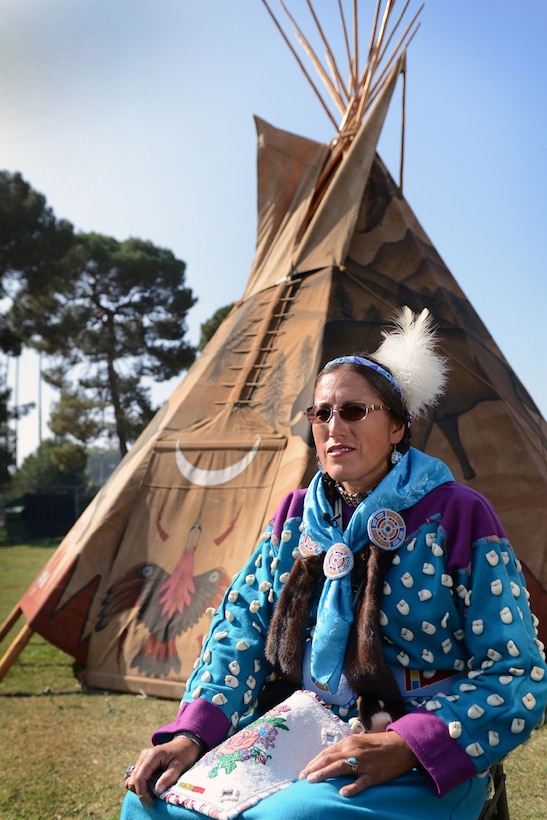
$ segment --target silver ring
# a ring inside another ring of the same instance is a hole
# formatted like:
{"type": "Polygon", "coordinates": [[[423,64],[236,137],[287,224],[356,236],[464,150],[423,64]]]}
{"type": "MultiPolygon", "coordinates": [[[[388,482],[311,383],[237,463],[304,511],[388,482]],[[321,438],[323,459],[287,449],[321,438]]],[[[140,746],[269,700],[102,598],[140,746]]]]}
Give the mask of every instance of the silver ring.
{"type": "Polygon", "coordinates": [[[124,783],[130,776],[135,769],[137,767],[133,764],[130,764],[126,769],[124,773],[123,779],[124,783]]]}
{"type": "Polygon", "coordinates": [[[344,762],[348,765],[349,765],[352,771],[352,774],[356,774],[359,765],[359,761],[354,757],[348,757],[344,762]]]}

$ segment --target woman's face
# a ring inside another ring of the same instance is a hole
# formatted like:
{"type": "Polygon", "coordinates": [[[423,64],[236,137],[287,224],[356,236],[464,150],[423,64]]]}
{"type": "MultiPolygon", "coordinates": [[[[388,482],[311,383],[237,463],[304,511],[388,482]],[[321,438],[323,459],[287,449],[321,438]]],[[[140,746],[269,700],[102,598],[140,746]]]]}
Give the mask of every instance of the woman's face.
{"type": "MultiPolygon", "coordinates": [[[[312,429],[318,456],[323,468],[335,481],[339,481],[347,490],[353,492],[373,489],[389,471],[391,465],[390,458],[394,444],[399,443],[405,434],[403,422],[393,420],[386,410],[375,410],[359,421],[349,422],[343,420],[337,412],[333,413],[330,421],[323,423],[313,423],[312,429]]],[[[366,379],[345,366],[319,377],[314,396],[314,405],[338,408],[346,404],[373,405],[385,404],[366,379]]]]}

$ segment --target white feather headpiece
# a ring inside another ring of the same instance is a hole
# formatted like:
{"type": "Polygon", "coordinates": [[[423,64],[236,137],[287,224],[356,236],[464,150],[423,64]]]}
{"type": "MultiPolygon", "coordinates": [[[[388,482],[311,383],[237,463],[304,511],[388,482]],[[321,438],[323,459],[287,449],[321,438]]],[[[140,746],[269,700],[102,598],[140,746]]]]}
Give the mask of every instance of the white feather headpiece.
{"type": "Polygon", "coordinates": [[[447,360],[436,351],[436,331],[433,326],[431,314],[426,308],[418,315],[405,305],[394,317],[394,330],[383,332],[384,339],[373,356],[381,364],[386,366],[393,374],[401,391],[402,398],[410,416],[414,419],[424,415],[427,407],[435,406],[444,391],[446,380],[447,360]]]}

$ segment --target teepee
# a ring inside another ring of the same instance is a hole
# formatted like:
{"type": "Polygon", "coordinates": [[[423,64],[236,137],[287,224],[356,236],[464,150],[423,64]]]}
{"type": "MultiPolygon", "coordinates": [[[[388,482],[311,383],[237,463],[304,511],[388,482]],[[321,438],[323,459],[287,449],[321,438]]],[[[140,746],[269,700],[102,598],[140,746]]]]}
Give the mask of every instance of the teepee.
{"type": "MultiPolygon", "coordinates": [[[[353,25],[348,27],[340,1],[341,22],[348,53],[348,76],[344,79],[314,11],[313,16],[328,54],[322,63],[287,10],[289,22],[319,74],[341,118],[339,126],[321,92],[313,86],[335,126],[336,136],[329,146],[286,132],[258,119],[258,219],[256,252],[245,291],[193,367],[67,536],[8,621],[11,628],[21,610],[27,623],[9,654],[19,650],[33,630],[87,664],[87,682],[93,686],[179,698],[209,624],[209,610],[218,607],[230,579],[249,556],[263,528],[285,492],[306,484],[316,468],[308,424],[301,411],[311,403],[315,373],[330,358],[359,349],[374,349],[395,309],[406,304],[416,311],[428,307],[439,326],[442,348],[451,368],[447,394],[433,415],[413,430],[413,444],[447,461],[455,476],[485,494],[495,505],[527,573],[536,612],[547,624],[547,544],[545,421],[430,241],[375,150],[390,101],[404,74],[406,49],[417,28],[416,14],[407,26],[403,19],[409,2],[395,20],[395,0],[378,0],[364,68],[358,73],[357,1],[353,3],[353,25]]],[[[262,0],[288,43],[292,43],[266,2],[262,0]]]]}

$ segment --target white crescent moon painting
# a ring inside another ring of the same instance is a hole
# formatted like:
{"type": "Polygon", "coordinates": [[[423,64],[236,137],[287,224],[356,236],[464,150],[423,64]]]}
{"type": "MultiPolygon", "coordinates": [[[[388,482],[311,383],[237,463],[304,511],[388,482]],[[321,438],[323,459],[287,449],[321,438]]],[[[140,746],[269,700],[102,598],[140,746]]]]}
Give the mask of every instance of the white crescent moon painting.
{"type": "Polygon", "coordinates": [[[241,460],[230,466],[220,470],[206,470],[198,468],[193,465],[187,460],[182,451],[177,441],[175,451],[176,462],[179,469],[184,478],[191,483],[201,486],[215,486],[226,483],[239,475],[248,467],[255,457],[260,444],[260,439],[257,439],[251,449],[241,460]]]}

